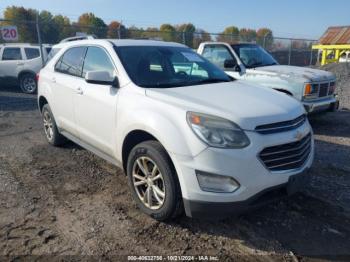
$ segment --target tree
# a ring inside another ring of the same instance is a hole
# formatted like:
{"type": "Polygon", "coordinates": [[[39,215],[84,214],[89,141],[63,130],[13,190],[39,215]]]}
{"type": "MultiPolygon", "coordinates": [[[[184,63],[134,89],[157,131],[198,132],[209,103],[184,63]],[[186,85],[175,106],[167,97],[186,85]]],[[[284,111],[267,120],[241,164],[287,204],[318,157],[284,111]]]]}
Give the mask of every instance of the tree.
{"type": "Polygon", "coordinates": [[[273,35],[272,30],[271,30],[267,28],[261,28],[257,30],[257,43],[267,49],[271,49],[273,45],[273,35]]]}
{"type": "Polygon", "coordinates": [[[92,13],[83,13],[78,19],[78,20],[77,24],[76,24],[81,31],[86,33],[95,35],[99,38],[105,38],[107,34],[107,26],[101,18],[97,17],[92,13]]]}
{"type": "Polygon", "coordinates": [[[217,40],[222,42],[235,43],[239,41],[239,30],[237,27],[233,26],[228,26],[230,27],[226,27],[224,31],[217,37],[217,40]]]}
{"type": "Polygon", "coordinates": [[[241,29],[240,29],[239,33],[240,41],[245,42],[252,42],[256,41],[256,38],[257,34],[255,30],[243,28],[241,29]]]}
{"type": "Polygon", "coordinates": [[[53,20],[53,16],[50,12],[46,11],[42,11],[39,15],[40,28],[42,41],[44,43],[55,43],[59,42],[60,38],[59,39],[60,30],[59,32],[60,29],[57,23],[53,20]]]}
{"type": "Polygon", "coordinates": [[[175,27],[169,24],[162,24],[160,27],[160,35],[162,39],[162,40],[167,41],[176,41],[176,31],[175,27]]]}
{"type": "Polygon", "coordinates": [[[180,34],[180,38],[178,38],[178,41],[181,42],[190,47],[193,47],[193,43],[194,33],[196,29],[194,25],[190,23],[186,23],[186,24],[177,25],[176,30],[178,33],[178,37],[180,34]]]}
{"type": "Polygon", "coordinates": [[[145,30],[144,34],[146,38],[153,39],[161,40],[162,38],[160,31],[161,30],[156,27],[149,27],[145,30]]]}
{"type": "Polygon", "coordinates": [[[65,38],[72,36],[74,33],[71,23],[69,18],[61,15],[57,15],[53,17],[52,22],[53,23],[57,26],[58,30],[58,37],[59,41],[65,38]]]}
{"type": "Polygon", "coordinates": [[[118,38],[125,38],[127,34],[125,26],[120,23],[121,22],[116,21],[112,21],[108,26],[107,34],[107,38],[117,39],[118,38]]]}
{"type": "Polygon", "coordinates": [[[10,6],[12,7],[7,7],[4,12],[4,19],[7,20],[11,20],[1,23],[4,25],[16,25],[18,29],[19,35],[19,41],[22,42],[38,43],[37,34],[35,23],[36,19],[37,11],[36,11],[32,9],[26,9],[22,7],[10,6]]]}
{"type": "Polygon", "coordinates": [[[198,48],[200,44],[200,43],[208,41],[212,41],[211,36],[209,33],[202,29],[197,29],[195,33],[194,34],[193,44],[193,48],[198,48]]]}

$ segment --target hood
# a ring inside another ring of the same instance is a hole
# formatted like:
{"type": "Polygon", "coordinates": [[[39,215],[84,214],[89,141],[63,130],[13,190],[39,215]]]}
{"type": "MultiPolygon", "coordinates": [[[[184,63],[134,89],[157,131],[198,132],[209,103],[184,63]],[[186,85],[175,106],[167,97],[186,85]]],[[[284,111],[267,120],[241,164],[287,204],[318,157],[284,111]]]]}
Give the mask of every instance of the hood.
{"type": "Polygon", "coordinates": [[[241,81],[228,82],[213,84],[190,86],[173,88],[159,89],[151,88],[146,90],[146,95],[151,98],[180,107],[187,111],[191,111],[209,114],[221,117],[232,121],[239,125],[242,129],[249,130],[254,130],[256,126],[295,119],[305,112],[303,106],[295,99],[287,95],[265,87],[256,87],[241,81]]]}
{"type": "Polygon", "coordinates": [[[286,78],[290,80],[293,80],[301,82],[309,82],[328,81],[335,80],[335,76],[333,73],[322,70],[305,67],[292,66],[284,65],[274,65],[272,66],[258,67],[255,69],[250,70],[249,69],[250,73],[263,74],[267,74],[273,76],[278,76],[282,78],[286,78]]]}

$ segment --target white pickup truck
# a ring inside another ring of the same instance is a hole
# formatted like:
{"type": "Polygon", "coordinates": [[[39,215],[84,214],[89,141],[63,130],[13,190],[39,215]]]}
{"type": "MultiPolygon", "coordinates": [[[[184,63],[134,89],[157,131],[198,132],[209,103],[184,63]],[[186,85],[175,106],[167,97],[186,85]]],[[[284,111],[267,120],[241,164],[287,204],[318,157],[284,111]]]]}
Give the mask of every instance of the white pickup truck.
{"type": "Polygon", "coordinates": [[[269,53],[259,46],[255,44],[231,44],[220,42],[204,42],[199,47],[197,52],[210,61],[222,69],[229,75],[237,79],[241,79],[258,85],[272,88],[292,96],[302,102],[307,112],[334,111],[339,107],[339,103],[336,98],[334,93],[336,85],[336,78],[334,74],[326,71],[302,67],[284,65],[280,65],[269,53]]]}

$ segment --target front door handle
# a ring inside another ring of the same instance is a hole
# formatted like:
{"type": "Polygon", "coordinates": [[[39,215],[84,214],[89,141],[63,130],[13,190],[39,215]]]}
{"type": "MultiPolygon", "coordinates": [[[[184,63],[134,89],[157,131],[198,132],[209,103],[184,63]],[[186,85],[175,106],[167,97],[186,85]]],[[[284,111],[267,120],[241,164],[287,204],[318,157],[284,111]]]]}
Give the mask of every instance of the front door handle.
{"type": "Polygon", "coordinates": [[[25,64],[22,62],[17,62],[18,67],[19,66],[23,66],[25,64]]]}
{"type": "Polygon", "coordinates": [[[80,95],[83,95],[83,89],[80,87],[79,86],[76,90],[76,93],[80,95]]]}

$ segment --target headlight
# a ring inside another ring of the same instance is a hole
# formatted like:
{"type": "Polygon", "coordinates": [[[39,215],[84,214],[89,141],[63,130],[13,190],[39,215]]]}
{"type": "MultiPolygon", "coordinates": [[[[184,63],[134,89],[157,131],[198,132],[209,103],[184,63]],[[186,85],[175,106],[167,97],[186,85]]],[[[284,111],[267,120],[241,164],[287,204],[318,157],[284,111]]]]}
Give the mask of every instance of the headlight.
{"type": "Polygon", "coordinates": [[[212,147],[223,148],[243,148],[249,145],[250,143],[249,139],[244,132],[239,126],[232,122],[228,120],[221,118],[204,114],[197,113],[191,112],[187,112],[187,121],[193,131],[201,140],[207,144],[212,147]]]}

